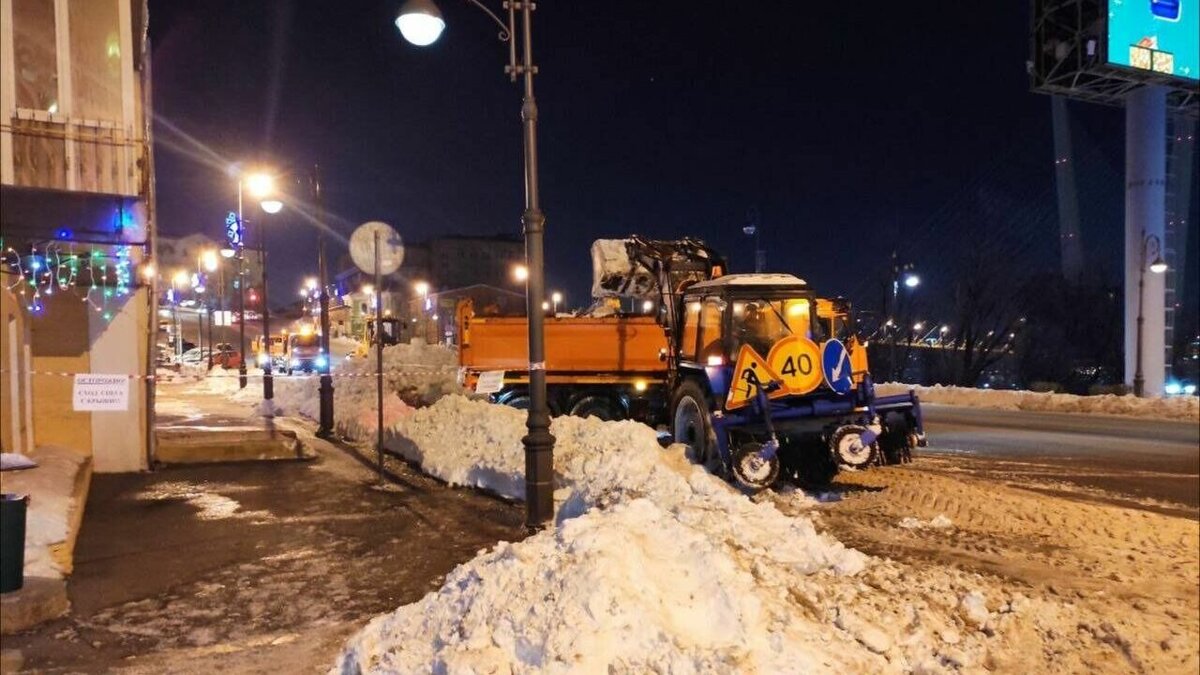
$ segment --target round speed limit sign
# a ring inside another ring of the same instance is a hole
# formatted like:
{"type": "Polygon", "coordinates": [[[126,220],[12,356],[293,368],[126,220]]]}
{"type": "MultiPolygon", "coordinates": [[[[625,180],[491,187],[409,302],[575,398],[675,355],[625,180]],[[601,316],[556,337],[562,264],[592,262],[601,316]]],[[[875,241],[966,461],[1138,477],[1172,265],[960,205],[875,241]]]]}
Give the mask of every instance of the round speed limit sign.
{"type": "Polygon", "coordinates": [[[823,381],[824,377],[821,365],[821,351],[817,344],[806,337],[792,335],[783,339],[773,346],[767,358],[768,366],[782,377],[789,394],[805,394],[817,388],[823,381]]]}

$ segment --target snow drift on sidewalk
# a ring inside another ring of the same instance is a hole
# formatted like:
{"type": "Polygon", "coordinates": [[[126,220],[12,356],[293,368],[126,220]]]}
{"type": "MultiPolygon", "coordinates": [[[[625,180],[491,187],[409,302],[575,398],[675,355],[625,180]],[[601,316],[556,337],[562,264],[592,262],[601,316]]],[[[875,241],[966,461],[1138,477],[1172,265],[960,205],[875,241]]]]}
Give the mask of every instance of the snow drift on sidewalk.
{"type": "MultiPolygon", "coordinates": [[[[412,409],[405,402],[428,404],[449,393],[459,393],[463,391],[457,383],[457,358],[454,351],[440,345],[402,344],[384,347],[384,426],[389,428],[412,409]]],[[[332,371],[335,394],[335,410],[340,432],[348,438],[367,438],[375,433],[376,387],[374,354],[368,359],[342,359],[332,371]]],[[[278,414],[297,414],[313,419],[319,418],[318,375],[275,377],[275,403],[278,414]]],[[[256,403],[259,397],[248,388],[234,399],[256,403]]]]}
{"type": "MultiPolygon", "coordinates": [[[[333,672],[879,672],[980,664],[987,654],[989,636],[1006,623],[975,600],[977,626],[960,617],[960,599],[975,591],[971,584],[943,575],[915,581],[893,563],[873,560],[816,531],[809,518],[784,516],[769,500],[757,504],[685,459],[681,445],[661,450],[651,429],[635,423],[560,417],[553,421],[559,508],[557,525],[518,543],[502,543],[453,571],[439,590],[388,615],[377,617],[349,642],[333,672]]],[[[515,498],[522,495],[524,412],[452,395],[402,418],[387,441],[432,474],[456,484],[481,486],[515,498]]],[[[991,599],[993,606],[1006,607],[1005,598],[991,599]]]]}
{"type": "Polygon", "coordinates": [[[1140,398],[1131,395],[1106,395],[1084,396],[1068,394],[1034,392],[1022,390],[998,390],[936,385],[927,387],[894,383],[876,384],[876,392],[880,395],[900,394],[915,389],[922,402],[960,406],[997,409],[1075,413],[1132,416],[1176,420],[1200,420],[1200,397],[1140,398]]]}

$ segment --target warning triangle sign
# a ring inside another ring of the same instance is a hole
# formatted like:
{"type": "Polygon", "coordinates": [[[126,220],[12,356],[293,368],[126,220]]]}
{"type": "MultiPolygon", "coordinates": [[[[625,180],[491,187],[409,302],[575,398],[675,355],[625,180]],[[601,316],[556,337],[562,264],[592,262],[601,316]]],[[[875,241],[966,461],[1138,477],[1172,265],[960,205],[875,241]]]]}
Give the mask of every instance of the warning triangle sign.
{"type": "MultiPolygon", "coordinates": [[[[782,381],[781,377],[770,368],[764,358],[748,345],[743,345],[738,355],[725,405],[725,409],[736,409],[746,405],[757,396],[759,383],[764,386],[773,381],[782,381]]],[[[776,398],[787,395],[786,386],[770,393],[769,398],[776,398]]]]}

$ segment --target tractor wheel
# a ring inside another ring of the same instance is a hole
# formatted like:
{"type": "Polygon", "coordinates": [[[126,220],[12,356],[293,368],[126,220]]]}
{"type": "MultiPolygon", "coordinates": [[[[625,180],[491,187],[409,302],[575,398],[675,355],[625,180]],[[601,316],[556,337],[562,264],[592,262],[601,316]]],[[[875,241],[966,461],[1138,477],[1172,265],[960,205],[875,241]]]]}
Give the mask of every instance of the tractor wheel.
{"type": "Polygon", "coordinates": [[[856,469],[868,466],[874,459],[876,455],[876,444],[863,444],[862,435],[868,430],[860,425],[843,425],[834,431],[829,440],[829,448],[835,460],[841,465],[856,469]]]}
{"type": "Polygon", "coordinates": [[[699,384],[693,380],[685,380],[678,387],[672,399],[672,432],[675,442],[687,445],[689,458],[717,473],[721,473],[722,464],[717,444],[717,439],[711,423],[711,408],[708,397],[699,384]]]}
{"type": "Polygon", "coordinates": [[[744,442],[732,454],[732,472],[739,486],[750,492],[757,492],[770,487],[776,482],[780,473],[780,460],[778,452],[769,459],[764,459],[758,456],[763,446],[757,442],[744,442]]]}
{"type": "Polygon", "coordinates": [[[586,395],[577,400],[571,408],[569,414],[580,417],[594,417],[606,421],[611,421],[624,419],[623,411],[619,403],[611,397],[600,395],[586,395]]]}

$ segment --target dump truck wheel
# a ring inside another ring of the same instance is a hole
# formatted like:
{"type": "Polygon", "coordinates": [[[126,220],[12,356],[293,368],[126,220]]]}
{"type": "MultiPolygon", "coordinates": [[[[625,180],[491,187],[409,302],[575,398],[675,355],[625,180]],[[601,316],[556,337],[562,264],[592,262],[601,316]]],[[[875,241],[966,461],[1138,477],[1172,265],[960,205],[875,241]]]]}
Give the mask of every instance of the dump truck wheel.
{"type": "Polygon", "coordinates": [[[711,410],[708,398],[699,384],[692,380],[685,380],[678,388],[673,398],[672,409],[672,432],[675,442],[687,445],[689,449],[689,457],[697,463],[705,466],[711,471],[718,472],[722,468],[715,433],[711,425],[711,410]]]}
{"type": "Polygon", "coordinates": [[[529,394],[523,391],[519,391],[510,394],[502,398],[500,402],[504,405],[521,410],[528,410],[531,404],[531,400],[529,394]]]}
{"type": "Polygon", "coordinates": [[[569,415],[581,417],[594,417],[606,421],[611,421],[624,419],[624,415],[618,402],[610,397],[599,395],[590,395],[580,398],[571,408],[569,415]]]}

